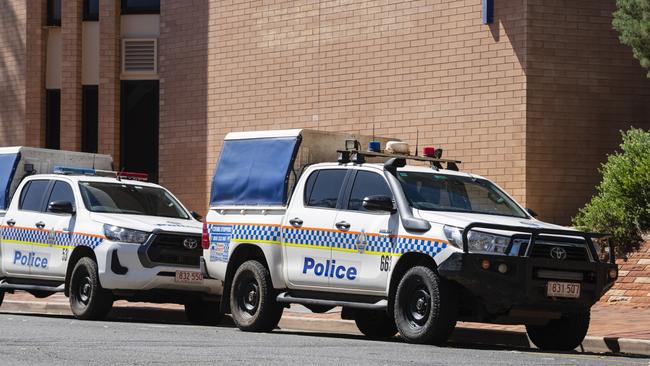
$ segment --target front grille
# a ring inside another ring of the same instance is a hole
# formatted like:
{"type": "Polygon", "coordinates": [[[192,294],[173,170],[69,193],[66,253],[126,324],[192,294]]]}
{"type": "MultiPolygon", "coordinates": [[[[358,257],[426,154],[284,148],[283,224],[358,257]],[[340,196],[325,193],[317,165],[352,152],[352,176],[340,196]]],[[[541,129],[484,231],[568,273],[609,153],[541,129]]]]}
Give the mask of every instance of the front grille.
{"type": "Polygon", "coordinates": [[[202,254],[201,239],[201,235],[183,234],[166,234],[156,234],[147,250],[147,255],[150,261],[157,264],[183,265],[199,267],[199,259],[202,254]],[[190,250],[184,246],[184,241],[188,239],[193,239],[196,243],[196,247],[190,250]]]}
{"type": "Polygon", "coordinates": [[[546,258],[553,259],[559,259],[552,255],[554,248],[559,248],[565,251],[566,257],[562,260],[585,261],[589,261],[587,249],[584,245],[582,246],[573,246],[563,245],[559,243],[553,243],[543,242],[545,243],[538,242],[533,245],[530,255],[532,257],[546,258]]]}

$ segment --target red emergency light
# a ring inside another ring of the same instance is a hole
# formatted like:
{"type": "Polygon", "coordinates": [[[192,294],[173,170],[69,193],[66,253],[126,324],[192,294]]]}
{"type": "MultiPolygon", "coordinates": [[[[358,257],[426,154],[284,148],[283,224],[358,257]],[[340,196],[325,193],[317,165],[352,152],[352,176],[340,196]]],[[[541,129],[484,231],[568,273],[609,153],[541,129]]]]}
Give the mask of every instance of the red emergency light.
{"type": "Polygon", "coordinates": [[[208,249],[210,248],[210,244],[209,239],[207,225],[205,218],[203,221],[202,232],[202,248],[204,249],[208,249]]]}
{"type": "Polygon", "coordinates": [[[431,158],[435,157],[436,150],[435,148],[430,146],[425,146],[427,147],[423,147],[422,152],[424,157],[431,157],[431,158]]]}
{"type": "Polygon", "coordinates": [[[142,181],[148,181],[148,175],[147,173],[127,172],[119,172],[118,175],[119,178],[129,179],[133,180],[142,181]]]}

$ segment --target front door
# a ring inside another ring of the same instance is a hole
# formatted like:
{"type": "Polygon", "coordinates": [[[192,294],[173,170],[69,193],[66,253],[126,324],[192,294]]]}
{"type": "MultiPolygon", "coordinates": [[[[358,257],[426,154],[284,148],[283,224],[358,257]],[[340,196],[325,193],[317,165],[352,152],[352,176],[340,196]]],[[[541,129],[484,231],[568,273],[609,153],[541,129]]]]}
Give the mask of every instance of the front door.
{"type": "Polygon", "coordinates": [[[388,275],[392,267],[393,255],[399,223],[397,213],[366,210],[362,205],[363,199],[368,196],[379,195],[392,197],[391,191],[384,177],[377,172],[366,170],[357,170],[355,175],[350,177],[353,182],[348,198],[343,201],[344,206],[337,215],[335,225],[340,232],[340,240],[332,250],[332,261],[337,269],[330,281],[331,288],[352,289],[373,292],[382,292],[386,290],[388,275]],[[349,276],[351,269],[355,276],[349,276]]]}
{"type": "Polygon", "coordinates": [[[286,215],[282,230],[282,243],[284,250],[284,260],[287,278],[292,288],[326,288],[329,283],[331,248],[335,240],[336,231],[332,229],[337,213],[340,195],[348,170],[343,169],[325,169],[312,172],[307,179],[302,191],[296,191],[286,215]]]}

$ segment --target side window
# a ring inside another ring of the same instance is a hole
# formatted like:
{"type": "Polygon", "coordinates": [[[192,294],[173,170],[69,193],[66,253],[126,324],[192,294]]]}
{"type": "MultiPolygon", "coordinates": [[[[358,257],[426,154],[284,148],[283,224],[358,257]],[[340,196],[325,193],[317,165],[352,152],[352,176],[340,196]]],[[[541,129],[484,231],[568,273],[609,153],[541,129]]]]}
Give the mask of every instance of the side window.
{"type": "Polygon", "coordinates": [[[378,174],[366,171],[358,171],[353,185],[347,209],[350,210],[367,211],[362,205],[363,199],[368,196],[377,195],[381,195],[391,197],[393,196],[384,178],[378,174]]]}
{"type": "MultiPolygon", "coordinates": [[[[329,208],[335,208],[337,203],[340,191],[347,172],[347,169],[333,169],[329,170],[320,170],[314,180],[313,186],[307,202],[307,206],[329,208]]],[[[307,184],[315,173],[309,177],[307,184]]]]}
{"type": "Polygon", "coordinates": [[[56,181],[53,188],[49,198],[48,202],[59,201],[70,201],[74,206],[75,202],[74,195],[71,187],[68,183],[61,181],[56,181]]]}
{"type": "Polygon", "coordinates": [[[316,171],[311,173],[306,182],[304,190],[303,202],[305,206],[308,205],[309,199],[313,190],[314,184],[318,175],[319,171],[316,171]]]}
{"type": "Polygon", "coordinates": [[[46,180],[32,180],[26,184],[21,194],[19,204],[19,210],[37,211],[41,211],[43,199],[50,181],[46,180]]]}

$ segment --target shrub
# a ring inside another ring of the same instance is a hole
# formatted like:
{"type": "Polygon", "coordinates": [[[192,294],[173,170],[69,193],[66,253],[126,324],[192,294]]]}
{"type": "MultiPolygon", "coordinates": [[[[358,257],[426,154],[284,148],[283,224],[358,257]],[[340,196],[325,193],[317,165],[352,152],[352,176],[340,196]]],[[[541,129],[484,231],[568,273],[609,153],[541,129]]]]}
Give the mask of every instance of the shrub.
{"type": "MultiPolygon", "coordinates": [[[[618,31],[620,42],[632,48],[634,57],[638,59],[642,67],[650,70],[650,42],[647,40],[650,35],[650,0],[616,0],[617,9],[613,14],[613,27],[618,31]]],[[[650,72],[646,75],[650,78],[650,72]]]]}
{"type": "Polygon", "coordinates": [[[601,166],[602,180],[597,187],[597,194],[579,212],[573,220],[575,226],[583,230],[606,232],[613,235],[616,252],[618,256],[624,256],[638,249],[643,242],[642,234],[650,229],[650,132],[634,128],[622,133],[622,142],[620,146],[620,151],[608,156],[607,161],[601,166]]]}

